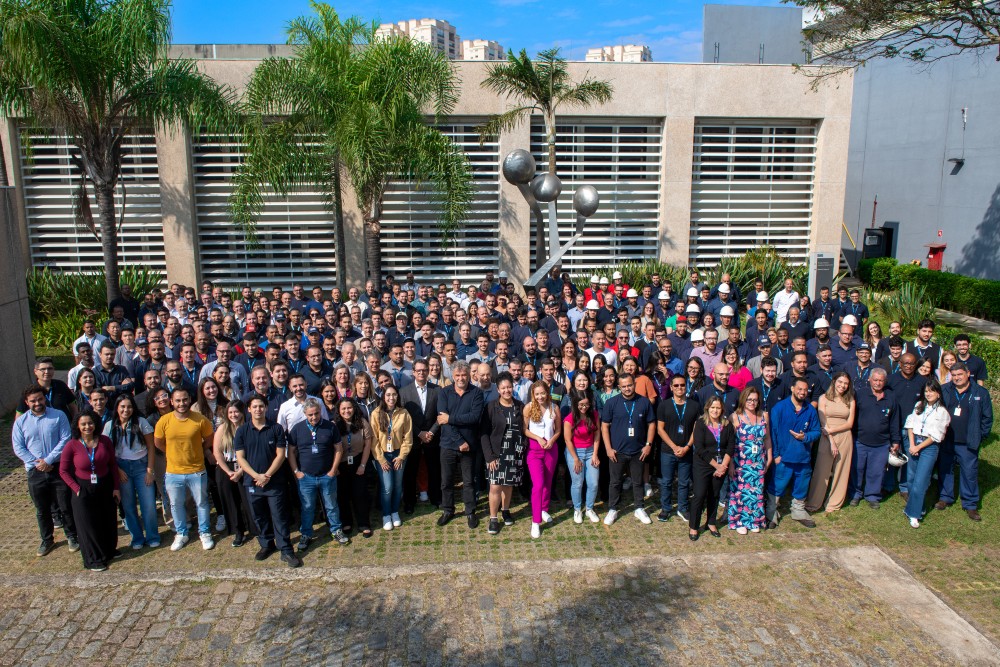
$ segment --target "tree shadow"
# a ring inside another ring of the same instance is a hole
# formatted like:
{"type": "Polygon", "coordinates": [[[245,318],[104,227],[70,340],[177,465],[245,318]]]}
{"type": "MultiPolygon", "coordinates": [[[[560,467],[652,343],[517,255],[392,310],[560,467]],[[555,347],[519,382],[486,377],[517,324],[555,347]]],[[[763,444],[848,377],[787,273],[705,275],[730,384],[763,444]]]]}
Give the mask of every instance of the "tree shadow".
{"type": "Polygon", "coordinates": [[[991,197],[982,221],[977,227],[973,236],[966,245],[962,248],[961,257],[955,266],[955,272],[968,276],[982,278],[997,278],[1000,264],[1000,185],[998,185],[991,197]]]}

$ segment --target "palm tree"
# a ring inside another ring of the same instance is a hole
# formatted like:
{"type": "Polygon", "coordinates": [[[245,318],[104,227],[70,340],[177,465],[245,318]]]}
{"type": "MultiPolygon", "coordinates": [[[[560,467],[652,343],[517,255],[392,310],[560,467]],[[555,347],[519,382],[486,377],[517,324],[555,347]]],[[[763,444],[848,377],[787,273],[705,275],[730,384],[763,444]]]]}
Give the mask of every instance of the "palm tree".
{"type": "Polygon", "coordinates": [[[192,60],[168,60],[170,0],[0,0],[0,113],[68,136],[77,153],[70,157],[81,179],[76,198],[77,219],[101,241],[109,302],[120,295],[118,263],[118,225],[114,195],[121,178],[122,142],[137,129],[182,123],[220,128],[234,122],[231,91],[197,70],[192,60]],[[93,186],[98,220],[94,222],[86,184],[93,186]]]}
{"type": "MultiPolygon", "coordinates": [[[[427,121],[429,113],[436,121],[453,109],[457,96],[457,82],[449,61],[426,46],[403,38],[375,39],[375,26],[352,18],[342,21],[328,4],[312,3],[317,16],[296,18],[289,26],[289,42],[297,47],[292,59],[267,59],[255,71],[247,91],[247,105],[255,114],[247,128],[248,157],[237,178],[237,186],[230,201],[235,220],[253,241],[254,225],[263,205],[262,186],[266,183],[285,196],[291,188],[307,184],[324,190],[333,213],[335,250],[342,267],[345,258],[341,186],[343,173],[353,190],[363,214],[368,278],[381,281],[380,225],[385,191],[394,180],[429,181],[442,202],[441,228],[445,243],[466,217],[472,194],[471,174],[464,152],[427,121]]],[[[344,270],[339,270],[338,285],[344,287],[344,270]]]]}
{"type": "MultiPolygon", "coordinates": [[[[482,87],[514,102],[514,106],[488,119],[479,129],[481,142],[513,129],[534,112],[541,113],[545,124],[549,173],[556,174],[556,112],[561,107],[587,107],[597,103],[607,103],[613,96],[613,87],[609,82],[593,79],[588,76],[576,83],[570,78],[565,59],[560,57],[558,48],[540,51],[536,61],[532,61],[523,48],[518,55],[508,50],[507,61],[489,66],[487,76],[481,83],[482,87]]],[[[537,219],[535,232],[536,270],[544,263],[545,226],[537,219]]]]}

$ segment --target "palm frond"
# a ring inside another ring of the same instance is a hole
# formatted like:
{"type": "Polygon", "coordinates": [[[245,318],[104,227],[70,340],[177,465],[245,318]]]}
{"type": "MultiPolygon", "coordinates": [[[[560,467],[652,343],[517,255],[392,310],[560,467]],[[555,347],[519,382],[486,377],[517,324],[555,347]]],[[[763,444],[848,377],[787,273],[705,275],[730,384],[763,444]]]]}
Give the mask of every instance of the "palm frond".
{"type": "Polygon", "coordinates": [[[542,111],[537,105],[511,107],[503,113],[492,116],[476,128],[479,135],[480,145],[489,139],[498,137],[502,133],[512,131],[529,117],[534,110],[542,111]]]}

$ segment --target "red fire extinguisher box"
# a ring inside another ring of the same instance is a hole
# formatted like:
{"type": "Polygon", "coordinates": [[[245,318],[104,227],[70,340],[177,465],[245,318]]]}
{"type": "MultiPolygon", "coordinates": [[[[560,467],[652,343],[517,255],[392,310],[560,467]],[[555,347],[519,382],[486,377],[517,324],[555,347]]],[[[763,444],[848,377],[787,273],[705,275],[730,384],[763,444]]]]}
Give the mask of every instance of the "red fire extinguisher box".
{"type": "Polygon", "coordinates": [[[927,263],[928,270],[941,271],[943,266],[943,258],[947,243],[930,243],[924,246],[928,248],[927,263]]]}

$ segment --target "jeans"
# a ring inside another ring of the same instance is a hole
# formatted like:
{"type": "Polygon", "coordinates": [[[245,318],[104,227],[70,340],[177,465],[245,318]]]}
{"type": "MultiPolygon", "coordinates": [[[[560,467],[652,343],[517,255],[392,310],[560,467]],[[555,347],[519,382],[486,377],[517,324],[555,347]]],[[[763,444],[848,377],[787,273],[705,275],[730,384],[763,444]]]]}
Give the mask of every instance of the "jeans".
{"type": "Polygon", "coordinates": [[[954,503],[955,497],[954,465],[957,459],[959,466],[959,490],[962,508],[966,510],[978,508],[980,497],[978,478],[978,449],[972,449],[963,443],[946,443],[940,450],[938,465],[938,473],[940,500],[948,504],[954,503]]]}
{"type": "Polygon", "coordinates": [[[384,457],[390,468],[388,471],[384,470],[379,463],[375,462],[376,469],[379,476],[380,498],[383,517],[399,512],[402,497],[405,460],[397,470],[393,465],[393,461],[398,457],[398,452],[384,452],[384,457]]]}
{"type": "Polygon", "coordinates": [[[148,461],[148,457],[144,456],[140,459],[134,460],[117,459],[118,468],[126,474],[126,479],[120,483],[121,504],[125,517],[125,522],[131,536],[131,545],[157,544],[161,541],[158,531],[158,519],[155,506],[155,486],[151,484],[147,485],[145,480],[148,461]],[[141,512],[141,524],[138,513],[141,512]]]}
{"type": "Polygon", "coordinates": [[[809,462],[801,463],[790,463],[783,462],[773,465],[773,473],[768,479],[767,492],[779,499],[791,485],[792,489],[791,497],[795,500],[803,500],[807,497],[812,475],[812,467],[809,462]]]}
{"type": "Polygon", "coordinates": [[[692,456],[690,452],[685,456],[678,458],[670,448],[664,444],[660,456],[661,465],[660,494],[660,506],[662,511],[671,512],[673,506],[671,502],[671,494],[673,482],[676,476],[677,484],[677,507],[679,512],[686,516],[690,509],[690,503],[692,472],[692,456]]]}
{"type": "Polygon", "coordinates": [[[597,497],[599,473],[599,468],[590,464],[593,453],[593,446],[590,447],[575,449],[577,456],[583,465],[583,470],[579,473],[574,473],[574,461],[568,449],[565,457],[571,480],[571,496],[574,507],[577,511],[584,509],[582,493],[582,488],[586,483],[586,501],[585,508],[589,510],[593,509],[597,497]]]}
{"type": "Polygon", "coordinates": [[[186,502],[186,491],[189,489],[196,506],[199,533],[203,535],[211,535],[210,516],[210,507],[208,499],[208,480],[207,471],[203,470],[197,473],[181,474],[166,473],[164,481],[168,496],[174,521],[175,532],[179,535],[187,535],[188,529],[186,502]]]}
{"type": "Polygon", "coordinates": [[[936,467],[939,450],[938,444],[931,444],[923,449],[916,455],[911,455],[907,467],[907,484],[909,491],[909,496],[904,511],[908,517],[918,519],[923,518],[925,497],[930,484],[931,476],[936,467]]]}
{"type": "Polygon", "coordinates": [[[303,473],[303,477],[297,480],[301,511],[300,533],[302,537],[313,538],[313,525],[316,508],[317,491],[321,497],[326,513],[331,533],[335,532],[341,529],[340,513],[337,498],[337,478],[326,475],[314,476],[303,473]]]}
{"type": "Polygon", "coordinates": [[[857,441],[855,448],[854,468],[857,487],[853,497],[859,500],[862,496],[869,501],[881,501],[882,484],[890,450],[889,442],[882,445],[869,445],[857,441]]]}

